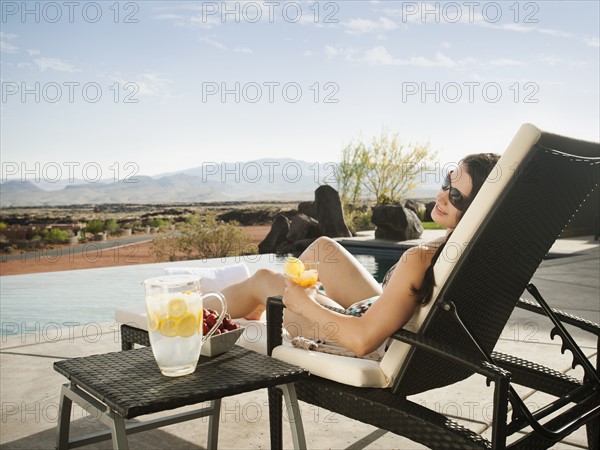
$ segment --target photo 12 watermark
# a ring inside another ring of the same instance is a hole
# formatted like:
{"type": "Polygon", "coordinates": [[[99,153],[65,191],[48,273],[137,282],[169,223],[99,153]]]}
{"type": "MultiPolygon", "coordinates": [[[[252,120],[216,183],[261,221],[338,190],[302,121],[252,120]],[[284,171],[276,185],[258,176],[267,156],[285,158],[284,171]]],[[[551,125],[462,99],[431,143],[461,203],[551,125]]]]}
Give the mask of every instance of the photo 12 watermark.
{"type": "Polygon", "coordinates": [[[4,161],[0,164],[1,170],[0,179],[2,183],[13,180],[36,183],[56,183],[63,181],[70,183],[81,181],[85,183],[98,183],[102,181],[129,183],[138,183],[139,179],[135,177],[139,171],[139,165],[135,162],[129,161],[124,163],[116,162],[105,164],[93,161],[54,161],[44,162],[4,161]]]}
{"type": "Polygon", "coordinates": [[[515,82],[511,84],[505,84],[493,81],[484,83],[471,81],[457,82],[419,82],[409,81],[401,83],[401,103],[445,103],[449,104],[462,103],[477,103],[481,102],[494,104],[503,101],[517,103],[539,103],[540,86],[534,82],[515,82]]]}
{"type": "Polygon", "coordinates": [[[502,20],[517,23],[530,24],[539,22],[538,16],[541,5],[537,2],[483,2],[473,1],[457,2],[453,1],[445,2],[427,2],[403,1],[400,8],[397,12],[402,23],[416,22],[425,23],[475,23],[496,24],[502,20]]]}
{"type": "Polygon", "coordinates": [[[126,1],[59,1],[1,1],[0,5],[2,25],[19,22],[24,24],[31,23],[47,23],[51,24],[84,23],[94,24],[103,21],[126,24],[139,24],[139,14],[140,8],[138,2],[126,1]]]}
{"type": "Polygon", "coordinates": [[[0,325],[0,330],[2,343],[8,343],[10,338],[17,336],[21,344],[31,344],[54,343],[61,341],[65,341],[72,343],[82,340],[88,344],[98,343],[101,339],[109,339],[116,343],[120,342],[120,324],[116,322],[105,324],[103,325],[97,322],[89,322],[67,321],[62,322],[2,321],[0,325]]]}
{"type": "Polygon", "coordinates": [[[324,2],[270,1],[226,1],[217,2],[211,1],[203,1],[200,17],[201,24],[220,23],[245,23],[249,24],[261,22],[276,23],[276,22],[295,23],[306,21],[323,24],[339,24],[338,14],[340,7],[338,2],[328,1],[324,2]]]}
{"type": "Polygon", "coordinates": [[[303,84],[294,81],[282,82],[277,81],[247,82],[235,82],[231,83],[208,81],[201,84],[202,103],[251,103],[288,103],[292,104],[306,101],[315,103],[334,104],[339,103],[339,97],[340,87],[337,83],[329,81],[325,82],[316,82],[309,84],[303,84]]]}
{"type": "Polygon", "coordinates": [[[108,85],[104,85],[95,81],[85,82],[74,81],[48,82],[38,82],[32,83],[13,81],[1,81],[1,100],[3,104],[20,103],[54,104],[61,103],[86,103],[93,104],[106,102],[132,104],[139,103],[138,95],[140,88],[137,82],[114,82],[108,85]]]}

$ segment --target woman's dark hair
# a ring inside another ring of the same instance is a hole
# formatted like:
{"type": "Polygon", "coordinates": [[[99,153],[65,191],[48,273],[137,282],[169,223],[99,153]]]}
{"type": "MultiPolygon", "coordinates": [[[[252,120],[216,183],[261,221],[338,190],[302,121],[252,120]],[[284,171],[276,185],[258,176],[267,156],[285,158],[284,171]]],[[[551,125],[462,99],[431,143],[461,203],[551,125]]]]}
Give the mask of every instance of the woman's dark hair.
{"type": "MultiPolygon", "coordinates": [[[[497,162],[500,156],[493,153],[470,154],[460,161],[472,180],[472,188],[469,197],[469,205],[473,200],[497,162]]],[[[434,266],[450,236],[449,234],[445,241],[439,246],[434,255],[431,262],[424,275],[423,282],[419,288],[411,287],[411,292],[415,295],[417,304],[426,305],[431,299],[435,285],[434,266]]]]}

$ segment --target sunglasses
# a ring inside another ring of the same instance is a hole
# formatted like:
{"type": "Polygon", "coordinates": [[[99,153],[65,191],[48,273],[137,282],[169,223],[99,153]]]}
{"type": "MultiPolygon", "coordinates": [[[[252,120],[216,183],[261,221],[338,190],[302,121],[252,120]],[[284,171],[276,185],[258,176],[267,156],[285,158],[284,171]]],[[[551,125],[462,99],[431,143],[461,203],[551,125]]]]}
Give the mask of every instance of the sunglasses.
{"type": "Polygon", "coordinates": [[[446,176],[443,182],[441,187],[443,191],[449,191],[449,201],[454,207],[460,211],[464,211],[470,203],[470,199],[455,188],[451,184],[451,178],[452,170],[446,176]]]}

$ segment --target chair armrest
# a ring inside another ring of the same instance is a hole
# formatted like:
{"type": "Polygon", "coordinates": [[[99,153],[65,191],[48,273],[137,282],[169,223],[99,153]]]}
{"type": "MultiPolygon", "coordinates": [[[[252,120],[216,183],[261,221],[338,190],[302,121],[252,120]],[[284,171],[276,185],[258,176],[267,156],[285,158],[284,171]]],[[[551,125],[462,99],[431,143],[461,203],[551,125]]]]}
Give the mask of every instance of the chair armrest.
{"type": "Polygon", "coordinates": [[[473,371],[484,376],[489,379],[496,381],[503,379],[510,382],[510,373],[498,366],[482,359],[478,359],[459,351],[455,348],[449,345],[428,337],[403,329],[401,329],[392,335],[392,338],[404,342],[417,348],[423,349],[443,358],[450,360],[468,368],[473,371]]]}
{"type": "MultiPolygon", "coordinates": [[[[582,318],[561,311],[557,309],[552,308],[553,313],[564,323],[571,325],[600,337],[600,325],[582,318]]],[[[520,298],[516,306],[518,307],[540,315],[546,316],[541,306],[534,302],[520,298]]]]}

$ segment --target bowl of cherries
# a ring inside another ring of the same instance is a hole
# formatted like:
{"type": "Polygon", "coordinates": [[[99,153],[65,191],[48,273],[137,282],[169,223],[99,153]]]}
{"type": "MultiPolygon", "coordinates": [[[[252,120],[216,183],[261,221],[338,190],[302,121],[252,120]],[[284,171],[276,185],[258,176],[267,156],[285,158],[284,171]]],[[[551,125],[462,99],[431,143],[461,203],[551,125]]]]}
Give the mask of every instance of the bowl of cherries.
{"type": "MultiPolygon", "coordinates": [[[[236,342],[243,332],[246,327],[240,327],[237,323],[233,322],[227,313],[223,321],[210,338],[205,341],[201,348],[201,355],[212,357],[227,352],[236,342]]],[[[203,335],[206,335],[216,322],[219,315],[217,311],[205,308],[203,311],[203,335]]]]}

